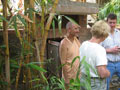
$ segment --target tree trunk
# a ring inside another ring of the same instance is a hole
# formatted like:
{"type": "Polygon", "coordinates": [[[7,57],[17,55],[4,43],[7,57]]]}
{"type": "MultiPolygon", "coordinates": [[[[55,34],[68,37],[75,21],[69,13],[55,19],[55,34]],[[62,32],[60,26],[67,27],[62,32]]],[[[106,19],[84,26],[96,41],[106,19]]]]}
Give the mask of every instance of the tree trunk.
{"type": "MultiPolygon", "coordinates": [[[[6,21],[3,21],[3,33],[4,43],[6,47],[5,50],[5,64],[6,76],[6,80],[8,84],[7,90],[10,90],[10,68],[9,55],[9,49],[8,40],[8,36],[7,23],[6,21]]],[[[7,17],[7,0],[3,0],[3,15],[6,19],[7,17]]]]}

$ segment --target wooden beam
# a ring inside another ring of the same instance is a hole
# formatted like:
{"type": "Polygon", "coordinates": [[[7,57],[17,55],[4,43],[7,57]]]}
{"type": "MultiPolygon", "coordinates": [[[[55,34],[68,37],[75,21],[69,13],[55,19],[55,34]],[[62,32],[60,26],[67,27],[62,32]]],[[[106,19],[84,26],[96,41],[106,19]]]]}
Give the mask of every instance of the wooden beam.
{"type": "Polygon", "coordinates": [[[89,3],[85,2],[87,3],[75,2],[70,1],[66,0],[61,0],[60,1],[57,7],[57,12],[59,12],[61,14],[72,14],[72,15],[76,14],[80,15],[89,14],[94,14],[98,13],[99,9],[99,8],[98,4],[94,3],[89,3]],[[64,3],[62,2],[64,1],[64,3]]]}

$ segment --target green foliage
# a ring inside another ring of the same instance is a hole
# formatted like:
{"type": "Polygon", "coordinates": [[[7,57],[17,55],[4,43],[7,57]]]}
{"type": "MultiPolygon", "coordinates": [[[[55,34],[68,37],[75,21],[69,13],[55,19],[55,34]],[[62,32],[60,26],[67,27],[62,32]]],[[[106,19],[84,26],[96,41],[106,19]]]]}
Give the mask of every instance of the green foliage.
{"type": "Polygon", "coordinates": [[[37,65],[36,65],[32,62],[28,64],[25,65],[33,69],[37,70],[41,72],[48,72],[46,70],[37,65]]]}
{"type": "Polygon", "coordinates": [[[53,35],[55,39],[55,20],[53,20],[52,23],[53,31],[53,35]]]}
{"type": "MultiPolygon", "coordinates": [[[[48,71],[44,69],[39,66],[41,64],[37,62],[31,62],[27,64],[23,63],[24,62],[23,60],[22,64],[24,67],[24,69],[26,69],[30,68],[31,72],[35,70],[39,72],[37,73],[40,74],[43,78],[44,79],[46,84],[38,83],[32,88],[32,89],[40,87],[41,88],[43,89],[41,90],[57,90],[59,89],[66,90],[65,87],[65,83],[64,79],[56,76],[47,77],[43,74],[47,72],[48,71]]],[[[83,63],[80,64],[76,77],[75,81],[74,79],[71,79],[70,82],[70,89],[73,90],[80,90],[81,85],[82,86],[87,87],[87,90],[90,90],[90,73],[89,68],[90,70],[90,65],[89,65],[86,63],[85,62],[85,58],[83,58],[83,63]],[[81,83],[81,81],[79,77],[78,77],[80,72],[81,64],[85,64],[86,67],[86,71],[88,75],[88,78],[85,78],[85,83],[81,83]]],[[[20,33],[17,26],[17,20],[21,21],[21,22],[25,27],[26,25],[25,19],[20,16],[19,14],[15,14],[10,20],[11,21],[8,21],[4,18],[5,17],[0,16],[1,19],[6,21],[8,22],[8,25],[11,25],[15,30],[18,37],[19,37],[20,33]]],[[[25,50],[24,45],[30,46],[30,48],[34,49],[34,46],[27,41],[22,38],[23,40],[22,39],[21,50],[21,54],[22,58],[26,58],[25,56],[29,55],[28,54],[32,56],[34,52],[31,51],[33,50],[25,50]]],[[[55,38],[55,20],[59,21],[58,22],[58,28],[61,35],[62,29],[61,31],[62,21],[62,17],[64,17],[68,20],[74,23],[77,23],[74,20],[66,16],[62,15],[58,15],[57,19],[54,19],[52,24],[53,28],[54,36],[55,38]]],[[[16,72],[20,67],[18,64],[19,60],[17,62],[17,58],[16,60],[12,59],[10,59],[11,61],[11,73],[14,73],[14,75],[12,75],[12,82],[16,81],[15,80],[16,72]]],[[[41,8],[42,7],[40,7],[42,3],[40,2],[44,1],[42,2],[44,3],[46,7],[45,7],[47,11],[45,12],[48,13],[49,13],[50,8],[49,8],[52,4],[53,0],[39,0],[35,0],[36,5],[41,8]]],[[[41,80],[39,76],[40,75],[35,75],[34,77],[34,71],[32,74],[32,80],[29,82],[37,82],[41,80]]],[[[30,8],[24,13],[28,13],[30,16],[30,20],[32,16],[33,11],[34,12],[37,13],[40,11],[38,10],[39,11],[34,10],[31,8],[30,8]]],[[[3,66],[4,64],[2,61],[0,64],[0,71],[2,74],[3,70],[3,66]]],[[[78,56],[76,56],[71,65],[71,68],[73,64],[77,58],[81,58],[78,56]]],[[[5,82],[1,80],[0,83],[1,84],[2,82],[2,84],[6,85],[6,82],[5,82]]],[[[65,65],[61,65],[60,67],[64,66],[65,65]]],[[[32,61],[32,58],[31,59],[32,61]]]]}
{"type": "MultiPolygon", "coordinates": [[[[53,76],[49,79],[49,83],[45,84],[47,85],[39,84],[36,85],[31,89],[42,88],[42,90],[60,90],[58,89],[67,90],[65,88],[65,84],[64,79],[59,79],[58,77],[54,76],[53,76]]],[[[35,79],[30,82],[34,82],[39,81],[41,80],[38,78],[35,79]]]]}
{"type": "MultiPolygon", "coordinates": [[[[92,66],[88,64],[85,60],[86,57],[83,57],[82,61],[80,63],[78,71],[75,79],[71,79],[70,82],[69,86],[69,90],[81,90],[81,87],[85,87],[87,90],[91,90],[91,83],[90,70],[91,68],[97,75],[97,73],[94,68],[92,68],[92,66]],[[79,79],[80,70],[82,65],[84,65],[86,73],[87,73],[87,77],[83,75],[82,78],[83,81],[81,81],[80,77],[79,79]]],[[[43,73],[42,76],[42,78],[43,76],[46,82],[46,84],[43,84],[39,83],[41,84],[36,84],[32,89],[38,88],[42,88],[42,90],[57,90],[61,89],[62,90],[66,90],[65,87],[65,83],[64,79],[59,77],[55,76],[54,75],[48,78],[45,77],[43,73]]],[[[26,65],[28,66],[32,69],[37,69],[35,70],[43,72],[45,71],[46,73],[46,70],[44,70],[39,67],[34,63],[36,62],[33,62],[26,65]]],[[[78,56],[74,58],[71,64],[71,68],[74,63],[76,59],[77,60],[81,58],[78,56]]],[[[40,78],[35,77],[34,79],[29,82],[36,82],[40,81],[40,78]]],[[[63,66],[65,65],[60,65],[63,66]]]]}
{"type": "Polygon", "coordinates": [[[21,21],[24,26],[28,26],[27,25],[25,21],[25,19],[24,19],[18,14],[17,16],[20,21],[21,21]]]}
{"type": "MultiPolygon", "coordinates": [[[[74,80],[75,79],[70,80],[70,90],[81,90],[81,87],[85,87],[87,90],[91,90],[91,80],[90,73],[91,65],[88,64],[85,60],[86,57],[83,57],[81,61],[77,72],[76,79],[74,80]],[[83,75],[85,74],[82,74],[82,78],[80,80],[79,76],[82,64],[84,66],[86,73],[87,77],[85,76],[83,75]]],[[[80,57],[78,56],[74,58],[71,65],[71,67],[77,58],[80,59],[80,57]]]]}
{"type": "Polygon", "coordinates": [[[62,31],[61,27],[62,29],[62,16],[60,14],[58,17],[58,28],[60,35],[62,32],[60,31],[62,31]]]}
{"type": "Polygon", "coordinates": [[[7,87],[8,83],[4,81],[0,81],[0,85],[6,85],[7,87]]]}
{"type": "Polygon", "coordinates": [[[43,3],[45,6],[46,13],[48,13],[49,12],[51,7],[53,3],[53,0],[35,0],[35,6],[37,11],[40,12],[41,12],[41,7],[43,3]]]}
{"type": "Polygon", "coordinates": [[[8,85],[8,84],[5,80],[5,71],[4,73],[5,69],[5,65],[4,58],[5,60],[4,56],[4,52],[3,51],[5,50],[6,46],[5,45],[1,45],[0,48],[0,90],[4,90],[2,89],[8,85]]]}
{"type": "Polygon", "coordinates": [[[1,15],[0,16],[0,20],[3,20],[7,22],[9,21],[1,15]]]}
{"type": "Polygon", "coordinates": [[[75,20],[67,16],[58,14],[55,16],[54,15],[54,19],[52,21],[53,34],[54,38],[56,33],[55,25],[56,27],[55,20],[57,22],[58,26],[59,34],[62,34],[62,19],[64,18],[71,22],[75,23],[75,24],[79,25],[75,20]]]}
{"type": "Polygon", "coordinates": [[[8,20],[4,17],[1,15],[0,16],[0,29],[4,28],[1,26],[3,26],[2,23],[4,21],[8,22],[8,20]]]}
{"type": "Polygon", "coordinates": [[[111,0],[111,1],[105,4],[104,7],[100,8],[100,10],[98,14],[98,18],[101,19],[105,19],[109,13],[114,13],[118,16],[118,20],[117,23],[120,24],[120,0],[111,0]]]}

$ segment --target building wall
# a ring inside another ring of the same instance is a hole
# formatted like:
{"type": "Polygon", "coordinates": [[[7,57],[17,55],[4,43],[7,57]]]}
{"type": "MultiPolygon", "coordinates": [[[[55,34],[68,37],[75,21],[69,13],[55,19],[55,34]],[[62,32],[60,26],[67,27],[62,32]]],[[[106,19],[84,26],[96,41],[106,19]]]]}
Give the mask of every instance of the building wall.
{"type": "Polygon", "coordinates": [[[92,3],[96,3],[96,0],[86,0],[86,2],[92,3]]]}

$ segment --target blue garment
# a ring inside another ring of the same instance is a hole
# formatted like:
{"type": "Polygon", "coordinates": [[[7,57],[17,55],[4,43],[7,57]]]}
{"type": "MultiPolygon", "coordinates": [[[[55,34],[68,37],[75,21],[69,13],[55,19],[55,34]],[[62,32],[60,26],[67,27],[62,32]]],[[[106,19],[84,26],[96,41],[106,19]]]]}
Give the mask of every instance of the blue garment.
{"type": "Polygon", "coordinates": [[[110,62],[109,60],[107,67],[107,68],[110,72],[110,77],[107,78],[107,90],[109,90],[109,87],[110,81],[113,75],[116,74],[120,79],[120,62],[110,62]]]}

